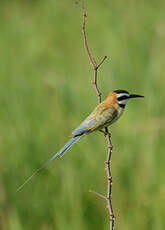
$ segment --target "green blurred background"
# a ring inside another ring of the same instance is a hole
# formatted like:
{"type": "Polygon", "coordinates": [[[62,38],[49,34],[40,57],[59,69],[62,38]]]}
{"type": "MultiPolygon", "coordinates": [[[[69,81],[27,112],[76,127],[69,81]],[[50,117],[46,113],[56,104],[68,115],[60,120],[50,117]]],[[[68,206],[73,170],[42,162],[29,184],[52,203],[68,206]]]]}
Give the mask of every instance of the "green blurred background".
{"type": "MultiPolygon", "coordinates": [[[[98,103],[91,82],[93,74],[83,46],[83,42],[81,30],[82,14],[80,7],[70,0],[59,1],[55,0],[16,0],[12,1],[6,0],[0,2],[0,150],[0,230],[71,230],[108,229],[108,217],[105,201],[89,192],[89,188],[104,194],[107,188],[104,164],[107,154],[107,146],[105,138],[99,133],[93,134],[83,139],[64,157],[53,162],[18,193],[15,192],[23,182],[29,176],[67,142],[70,134],[98,103]]],[[[161,230],[165,229],[165,156],[164,152],[165,108],[165,80],[164,76],[165,68],[165,1],[148,0],[138,1],[133,0],[123,1],[96,0],[87,2],[88,19],[87,24],[88,41],[92,52],[98,61],[106,54],[108,58],[100,69],[98,76],[98,83],[104,99],[113,89],[125,89],[132,93],[138,93],[146,96],[144,100],[131,100],[124,115],[111,129],[113,146],[112,166],[113,184],[112,198],[114,211],[116,218],[115,229],[129,230],[161,230]]]]}

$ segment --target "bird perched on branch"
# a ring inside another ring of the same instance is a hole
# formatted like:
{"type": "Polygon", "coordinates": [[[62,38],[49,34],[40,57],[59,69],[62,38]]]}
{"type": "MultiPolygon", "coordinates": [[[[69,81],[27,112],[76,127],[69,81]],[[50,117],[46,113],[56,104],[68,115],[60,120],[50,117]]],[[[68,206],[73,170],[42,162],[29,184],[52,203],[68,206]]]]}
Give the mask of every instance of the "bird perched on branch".
{"type": "Polygon", "coordinates": [[[66,145],[62,148],[51,158],[40,168],[34,173],[19,187],[17,191],[19,191],[31,178],[37,174],[43,169],[53,160],[59,156],[61,156],[67,152],[73,145],[83,137],[95,131],[101,130],[106,127],[107,127],[116,121],[122,114],[128,101],[133,98],[141,98],[145,97],[140,95],[134,94],[129,94],[127,91],[123,90],[116,90],[109,94],[109,95],[103,102],[96,106],[96,107],[90,115],[72,132],[72,136],[73,136],[66,145]]]}

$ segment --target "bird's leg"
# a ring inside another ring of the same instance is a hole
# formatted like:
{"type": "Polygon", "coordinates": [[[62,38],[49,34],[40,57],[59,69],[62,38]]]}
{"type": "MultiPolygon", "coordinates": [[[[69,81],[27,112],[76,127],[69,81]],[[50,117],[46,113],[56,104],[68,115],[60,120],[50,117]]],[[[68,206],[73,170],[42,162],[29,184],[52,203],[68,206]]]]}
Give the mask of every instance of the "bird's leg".
{"type": "Polygon", "coordinates": [[[105,138],[106,137],[108,133],[109,137],[111,135],[107,129],[105,129],[105,131],[101,129],[99,131],[104,134],[105,138]]]}
{"type": "Polygon", "coordinates": [[[104,134],[105,137],[107,134],[107,132],[101,129],[99,131],[104,134]]]}
{"type": "Polygon", "coordinates": [[[105,132],[107,137],[107,134],[110,138],[111,137],[111,133],[109,132],[108,127],[105,127],[105,132]]]}

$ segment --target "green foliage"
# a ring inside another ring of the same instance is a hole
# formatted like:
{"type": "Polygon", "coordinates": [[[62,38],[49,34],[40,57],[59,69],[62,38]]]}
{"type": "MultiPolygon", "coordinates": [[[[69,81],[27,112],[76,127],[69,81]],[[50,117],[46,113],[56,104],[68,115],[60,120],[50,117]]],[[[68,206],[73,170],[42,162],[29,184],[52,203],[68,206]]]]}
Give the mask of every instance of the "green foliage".
{"type": "MultiPolygon", "coordinates": [[[[83,139],[64,157],[53,162],[18,193],[15,191],[24,181],[30,175],[66,143],[72,130],[93,110],[97,102],[96,96],[91,84],[93,75],[84,49],[81,31],[82,15],[81,9],[72,1],[42,0],[34,1],[16,0],[14,1],[1,1],[0,8],[0,135],[0,229],[7,230],[73,230],[108,229],[108,220],[104,201],[87,191],[92,189],[102,193],[106,193],[106,178],[104,168],[107,148],[106,141],[100,133],[91,135],[83,139]]],[[[164,87],[165,83],[164,72],[165,48],[164,44],[165,34],[164,24],[165,20],[165,2],[152,0],[140,1],[120,1],[97,0],[88,2],[87,6],[88,14],[87,29],[88,39],[92,53],[98,61],[106,54],[108,58],[100,69],[98,82],[104,98],[114,89],[125,89],[132,93],[138,93],[146,96],[144,100],[135,100],[130,102],[124,115],[111,129],[114,149],[112,159],[113,189],[113,206],[116,218],[116,229],[126,230],[130,229],[161,230],[165,229],[164,208],[164,195],[165,191],[164,168],[165,157],[164,152],[164,145],[165,113],[164,104],[165,92],[164,87]]]]}

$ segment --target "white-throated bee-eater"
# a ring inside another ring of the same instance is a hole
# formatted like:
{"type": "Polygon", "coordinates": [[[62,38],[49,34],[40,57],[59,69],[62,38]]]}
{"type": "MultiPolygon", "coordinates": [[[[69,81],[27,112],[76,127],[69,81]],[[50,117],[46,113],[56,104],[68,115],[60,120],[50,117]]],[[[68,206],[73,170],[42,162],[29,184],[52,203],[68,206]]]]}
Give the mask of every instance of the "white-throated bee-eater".
{"type": "Polygon", "coordinates": [[[133,98],[141,98],[145,97],[140,95],[134,94],[129,94],[127,91],[123,90],[116,90],[109,94],[109,95],[103,102],[96,106],[96,107],[90,115],[72,132],[72,136],[73,136],[66,145],[62,148],[52,157],[40,168],[29,177],[17,190],[18,191],[34,176],[40,172],[43,169],[53,160],[59,156],[64,154],[65,153],[79,140],[84,136],[91,133],[95,131],[101,130],[106,127],[107,127],[119,119],[119,118],[122,114],[128,101],[133,98]]]}

